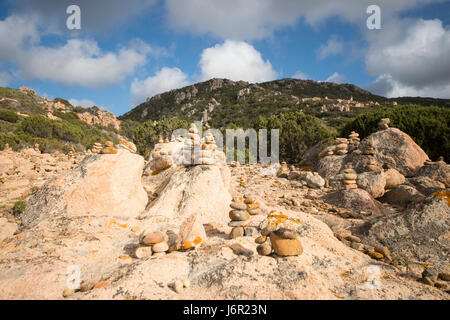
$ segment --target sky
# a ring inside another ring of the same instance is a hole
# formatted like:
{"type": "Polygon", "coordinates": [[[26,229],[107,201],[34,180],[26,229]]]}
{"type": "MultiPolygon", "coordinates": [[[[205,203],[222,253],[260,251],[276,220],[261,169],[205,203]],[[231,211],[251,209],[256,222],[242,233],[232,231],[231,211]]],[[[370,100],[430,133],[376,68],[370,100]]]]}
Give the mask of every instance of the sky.
{"type": "Polygon", "coordinates": [[[255,83],[285,78],[293,78],[354,84],[377,94],[389,97],[416,96],[450,98],[450,0],[304,0],[72,0],[0,0],[0,86],[18,88],[23,85],[34,89],[39,95],[51,98],[62,97],[77,105],[88,107],[95,105],[121,115],[156,94],[213,78],[225,78],[255,83]],[[73,21],[73,11],[66,12],[70,4],[80,7],[80,29],[68,29],[66,20],[73,21]],[[368,28],[367,20],[373,21],[373,11],[367,11],[372,4],[380,8],[380,29],[368,28]]]}

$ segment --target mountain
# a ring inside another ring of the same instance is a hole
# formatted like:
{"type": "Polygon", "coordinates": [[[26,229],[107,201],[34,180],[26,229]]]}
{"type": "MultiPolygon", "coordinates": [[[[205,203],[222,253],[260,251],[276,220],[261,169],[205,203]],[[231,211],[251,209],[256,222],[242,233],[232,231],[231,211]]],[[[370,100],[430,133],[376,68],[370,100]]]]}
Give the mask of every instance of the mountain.
{"type": "Polygon", "coordinates": [[[377,108],[386,105],[394,105],[398,101],[426,105],[450,106],[450,100],[419,98],[410,98],[390,99],[373,94],[352,84],[338,84],[326,82],[318,82],[310,80],[286,79],[254,84],[242,81],[237,82],[226,79],[214,79],[160,94],[154,96],[118,118],[124,120],[132,120],[142,122],[148,120],[156,121],[175,117],[190,121],[205,118],[211,126],[218,128],[225,127],[233,124],[237,126],[248,127],[259,116],[267,117],[276,114],[292,111],[299,111],[316,116],[334,124],[342,124],[349,118],[355,116],[371,107],[377,108]],[[207,115],[203,115],[206,110],[207,115]]]}
{"type": "Polygon", "coordinates": [[[0,150],[7,144],[15,150],[28,146],[33,146],[38,144],[41,151],[48,152],[55,150],[61,150],[67,152],[71,150],[81,151],[92,147],[93,143],[109,140],[117,140],[120,127],[120,122],[113,113],[95,107],[85,108],[73,106],[66,100],[61,98],[51,99],[38,96],[33,90],[25,87],[19,89],[5,88],[0,87],[0,150]]]}

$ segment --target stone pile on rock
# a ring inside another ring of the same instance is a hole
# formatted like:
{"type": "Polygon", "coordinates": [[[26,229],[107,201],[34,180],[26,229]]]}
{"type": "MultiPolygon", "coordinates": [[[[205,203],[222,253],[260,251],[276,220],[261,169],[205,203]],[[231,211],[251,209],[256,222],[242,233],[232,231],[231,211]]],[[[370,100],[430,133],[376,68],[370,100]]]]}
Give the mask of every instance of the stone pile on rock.
{"type": "Polygon", "coordinates": [[[390,119],[388,118],[384,118],[379,121],[378,126],[380,130],[385,130],[389,128],[390,119]]]}
{"type": "Polygon", "coordinates": [[[255,227],[250,227],[250,215],[257,215],[261,213],[260,204],[254,200],[252,196],[244,196],[244,198],[240,197],[235,197],[230,205],[232,210],[228,213],[231,221],[228,225],[233,228],[230,234],[230,238],[233,239],[244,236],[251,236],[256,235],[257,231],[255,227]]]}
{"type": "Polygon", "coordinates": [[[364,168],[367,172],[381,172],[382,169],[379,167],[377,161],[374,159],[370,159],[368,163],[364,168]]]}
{"type": "Polygon", "coordinates": [[[288,166],[286,162],[282,161],[281,164],[280,168],[279,168],[277,173],[277,177],[282,178],[288,178],[290,171],[288,166]]]}
{"type": "Polygon", "coordinates": [[[353,189],[357,189],[358,187],[356,182],[357,176],[356,171],[350,168],[346,168],[348,169],[344,169],[344,177],[343,175],[344,181],[344,186],[345,190],[353,189]]]}
{"type": "Polygon", "coordinates": [[[360,142],[359,134],[354,131],[352,131],[349,136],[348,141],[349,145],[348,146],[348,152],[351,152],[357,149],[358,149],[360,142]]]}
{"type": "Polygon", "coordinates": [[[167,149],[165,146],[166,144],[162,138],[161,136],[157,145],[156,143],[154,150],[151,153],[150,165],[150,169],[154,172],[158,172],[162,171],[171,167],[174,163],[172,156],[172,151],[167,149]]]}
{"type": "Polygon", "coordinates": [[[104,146],[101,151],[101,154],[116,154],[118,151],[118,149],[114,147],[114,143],[111,141],[106,141],[104,146]]]}
{"type": "Polygon", "coordinates": [[[363,154],[365,155],[369,155],[373,156],[377,153],[376,152],[372,144],[369,143],[365,149],[363,150],[363,154]]]}
{"type": "Polygon", "coordinates": [[[95,143],[94,144],[91,151],[93,152],[91,153],[96,153],[96,154],[100,153],[103,148],[103,145],[100,143],[97,142],[95,143]]]}
{"type": "Polygon", "coordinates": [[[348,152],[348,139],[344,138],[336,138],[334,142],[334,150],[332,150],[334,154],[339,155],[346,155],[348,152]]]}

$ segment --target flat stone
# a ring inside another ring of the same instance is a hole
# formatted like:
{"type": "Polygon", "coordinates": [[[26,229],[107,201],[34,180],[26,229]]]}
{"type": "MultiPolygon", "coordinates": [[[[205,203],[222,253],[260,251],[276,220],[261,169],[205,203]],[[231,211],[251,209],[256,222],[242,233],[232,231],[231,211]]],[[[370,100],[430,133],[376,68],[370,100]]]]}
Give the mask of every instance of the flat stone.
{"type": "Polygon", "coordinates": [[[233,227],[244,227],[250,224],[250,220],[245,220],[247,221],[230,221],[232,222],[228,223],[228,226],[233,227]]]}
{"type": "Polygon", "coordinates": [[[236,221],[245,221],[250,219],[250,218],[249,214],[245,211],[241,210],[233,210],[229,212],[229,216],[231,220],[236,221]]]}
{"type": "Polygon", "coordinates": [[[165,252],[169,250],[169,246],[168,245],[166,241],[155,244],[152,246],[152,250],[154,253],[158,253],[165,252]]]}
{"type": "Polygon", "coordinates": [[[143,244],[149,246],[162,242],[164,239],[163,235],[159,232],[152,232],[154,233],[150,233],[144,236],[141,242],[143,244]]]}
{"type": "Polygon", "coordinates": [[[151,256],[153,253],[152,247],[148,246],[144,247],[139,247],[135,250],[134,254],[136,258],[141,259],[147,258],[151,256]]]}
{"type": "Polygon", "coordinates": [[[247,208],[246,204],[242,202],[232,202],[230,205],[231,208],[237,210],[246,210],[247,208]]]}
{"type": "Polygon", "coordinates": [[[266,242],[267,240],[267,236],[260,236],[256,238],[255,241],[258,244],[262,244],[266,242]]]}
{"type": "Polygon", "coordinates": [[[273,232],[279,237],[285,239],[296,239],[297,237],[297,233],[288,229],[284,228],[281,228],[273,232]]]}
{"type": "Polygon", "coordinates": [[[243,237],[244,235],[244,228],[242,227],[234,227],[231,232],[230,234],[230,238],[233,239],[240,237],[243,237]]]}
{"type": "Polygon", "coordinates": [[[247,209],[247,212],[251,215],[257,215],[261,214],[261,208],[258,207],[258,208],[247,209]]]}

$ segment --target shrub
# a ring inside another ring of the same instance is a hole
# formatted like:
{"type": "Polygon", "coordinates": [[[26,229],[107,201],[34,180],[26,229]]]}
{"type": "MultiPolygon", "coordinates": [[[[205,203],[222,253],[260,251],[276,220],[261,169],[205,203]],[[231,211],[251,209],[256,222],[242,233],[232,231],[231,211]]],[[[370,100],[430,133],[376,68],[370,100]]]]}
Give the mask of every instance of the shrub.
{"type": "Polygon", "coordinates": [[[340,132],[340,136],[346,137],[353,130],[359,133],[361,138],[364,138],[378,130],[378,123],[381,118],[390,118],[390,127],[395,127],[410,135],[413,140],[426,152],[431,159],[435,159],[442,155],[446,159],[450,159],[450,109],[439,107],[426,107],[415,105],[410,105],[406,106],[400,106],[383,108],[376,111],[369,111],[358,116],[341,128],[340,132]]]}
{"type": "Polygon", "coordinates": [[[267,118],[260,116],[254,125],[255,129],[267,129],[269,133],[271,129],[280,129],[280,144],[279,148],[280,154],[280,159],[289,162],[298,162],[306,150],[319,142],[330,140],[336,135],[331,129],[327,128],[321,120],[313,116],[304,114],[300,112],[288,112],[267,118]]]}
{"type": "Polygon", "coordinates": [[[8,110],[0,110],[0,120],[3,120],[8,122],[15,123],[19,121],[20,117],[15,112],[8,110]]]}
{"type": "Polygon", "coordinates": [[[134,142],[137,148],[138,152],[145,157],[148,157],[152,147],[158,142],[160,135],[170,138],[173,131],[180,128],[186,128],[190,125],[188,121],[182,120],[175,118],[170,118],[172,119],[154,122],[150,120],[145,122],[135,129],[134,133],[135,135],[134,142]]]}
{"type": "Polygon", "coordinates": [[[27,204],[26,201],[22,200],[19,200],[15,202],[13,208],[13,214],[17,215],[23,213],[23,212],[25,209],[27,204]]]}

